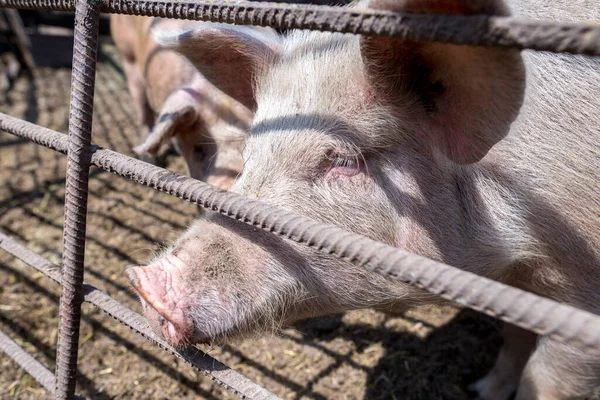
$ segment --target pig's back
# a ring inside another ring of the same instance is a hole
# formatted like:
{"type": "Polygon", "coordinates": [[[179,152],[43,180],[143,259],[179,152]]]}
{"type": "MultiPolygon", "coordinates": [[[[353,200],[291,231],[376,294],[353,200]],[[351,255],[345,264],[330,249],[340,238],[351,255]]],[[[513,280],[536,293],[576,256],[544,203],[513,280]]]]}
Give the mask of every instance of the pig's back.
{"type": "Polygon", "coordinates": [[[147,90],[147,94],[153,109],[158,112],[171,93],[180,88],[189,85],[199,73],[187,60],[185,57],[169,49],[161,48],[153,39],[151,35],[151,29],[182,30],[187,26],[195,22],[155,18],[145,26],[147,38],[146,54],[144,58],[145,62],[141,67],[148,85],[147,90]]]}
{"type": "Polygon", "coordinates": [[[545,0],[506,0],[512,14],[525,17],[541,20],[571,22],[593,21],[597,22],[600,18],[600,7],[597,0],[555,0],[551,1],[545,0]]]}
{"type": "MultiPolygon", "coordinates": [[[[502,166],[497,169],[509,172],[510,179],[519,182],[525,197],[537,199],[537,203],[544,205],[527,211],[532,213],[550,209],[559,213],[589,241],[596,254],[600,258],[600,170],[600,57],[588,57],[525,51],[523,54],[527,70],[527,89],[524,103],[519,116],[512,126],[509,136],[490,152],[490,158],[495,163],[502,166]]],[[[515,14],[526,17],[559,21],[595,21],[600,23],[600,2],[584,0],[547,2],[539,0],[526,2],[519,0],[510,2],[515,14]]]]}

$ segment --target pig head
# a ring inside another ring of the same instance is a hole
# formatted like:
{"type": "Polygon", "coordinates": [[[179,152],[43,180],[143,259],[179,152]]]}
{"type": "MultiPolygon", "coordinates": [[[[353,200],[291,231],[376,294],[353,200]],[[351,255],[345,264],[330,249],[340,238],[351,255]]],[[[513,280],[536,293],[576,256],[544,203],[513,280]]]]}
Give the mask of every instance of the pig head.
{"type": "MultiPolygon", "coordinates": [[[[136,111],[142,143],[133,149],[142,159],[154,163],[171,143],[184,159],[191,176],[224,189],[229,187],[242,168],[241,151],[244,137],[251,121],[254,102],[252,98],[237,97],[235,92],[225,93],[210,82],[184,57],[172,50],[164,48],[154,41],[150,33],[152,28],[172,30],[193,29],[194,22],[112,14],[111,19],[111,31],[113,39],[120,53],[129,89],[136,111]]],[[[213,52],[207,52],[202,62],[204,67],[218,70],[230,67],[213,52]]],[[[215,83],[227,86],[217,79],[215,83]]]]}
{"type": "MultiPolygon", "coordinates": [[[[521,104],[524,90],[524,70],[518,51],[419,43],[314,32],[295,32],[284,38],[258,36],[256,29],[207,23],[175,35],[157,30],[156,40],[185,54],[200,69],[204,54],[214,48],[233,65],[250,67],[257,85],[246,79],[245,91],[257,102],[257,111],[245,144],[243,173],[231,189],[237,193],[360,233],[385,243],[471,269],[469,240],[463,233],[463,223],[459,216],[464,213],[456,176],[466,164],[476,161],[507,134],[521,104]],[[437,239],[442,235],[449,237],[441,244],[437,239]]],[[[169,300],[170,294],[159,289],[150,294],[145,290],[163,274],[160,285],[168,283],[181,295],[177,303],[187,316],[185,332],[209,338],[226,332],[205,326],[222,325],[232,334],[247,324],[263,317],[283,322],[308,315],[394,303],[412,289],[389,283],[378,275],[365,273],[362,269],[229,222],[216,215],[197,222],[175,245],[169,255],[181,268],[174,270],[161,260],[146,269],[135,269],[130,272],[147,278],[132,281],[150,304],[169,300]],[[212,262],[223,260],[222,253],[232,257],[219,268],[212,262]],[[168,271],[177,271],[178,278],[171,278],[168,271]],[[206,270],[216,272],[214,280],[206,270]]],[[[238,67],[225,70],[201,70],[210,81],[218,77],[226,82],[237,82],[238,67]]],[[[485,257],[502,259],[502,249],[488,249],[485,257]]],[[[168,306],[156,304],[165,318],[169,318],[168,306]]]]}
{"type": "MultiPolygon", "coordinates": [[[[157,41],[182,53],[210,80],[236,81],[236,68],[220,71],[202,69],[202,55],[215,48],[232,65],[247,66],[255,84],[235,85],[256,101],[256,114],[245,142],[243,171],[231,191],[358,233],[382,242],[593,311],[598,311],[600,210],[594,186],[600,179],[592,140],[599,135],[584,118],[559,119],[549,113],[552,95],[570,101],[600,94],[590,75],[600,79],[598,64],[570,56],[530,56],[527,71],[519,50],[419,42],[315,32],[293,32],[283,38],[264,35],[254,28],[204,24],[178,33],[156,31],[157,41]],[[577,168],[557,149],[555,158],[546,152],[554,147],[580,146],[572,153],[583,166],[577,168]],[[559,90],[548,84],[554,68],[564,75],[559,90]],[[574,92],[564,91],[571,78],[574,92]]],[[[146,267],[133,267],[126,272],[142,299],[146,315],[166,340],[175,345],[232,338],[275,328],[300,318],[366,307],[400,310],[435,298],[409,286],[396,283],[351,264],[267,234],[216,214],[197,221],[169,250],[146,267]]],[[[575,393],[587,393],[600,377],[600,364],[574,349],[546,340],[530,340],[527,333],[520,332],[506,339],[505,348],[493,372],[475,388],[485,399],[507,399],[521,381],[518,398],[569,398],[575,393]],[[558,387],[548,382],[571,373],[573,385],[558,387]],[[568,359],[565,354],[578,355],[567,368],[558,361],[568,359]]],[[[426,13],[507,15],[507,8],[500,0],[462,1],[402,1],[372,0],[370,8],[426,13]]],[[[590,108],[580,110],[591,119],[590,108]]]]}

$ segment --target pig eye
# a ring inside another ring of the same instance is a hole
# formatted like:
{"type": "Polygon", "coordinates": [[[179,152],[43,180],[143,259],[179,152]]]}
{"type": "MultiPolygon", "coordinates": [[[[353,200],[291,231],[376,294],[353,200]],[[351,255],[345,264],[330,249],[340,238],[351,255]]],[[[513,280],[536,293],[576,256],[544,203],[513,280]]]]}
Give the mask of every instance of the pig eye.
{"type": "Polygon", "coordinates": [[[328,174],[350,176],[356,175],[361,172],[364,168],[364,161],[357,157],[350,157],[338,156],[333,159],[329,168],[328,174]]]}

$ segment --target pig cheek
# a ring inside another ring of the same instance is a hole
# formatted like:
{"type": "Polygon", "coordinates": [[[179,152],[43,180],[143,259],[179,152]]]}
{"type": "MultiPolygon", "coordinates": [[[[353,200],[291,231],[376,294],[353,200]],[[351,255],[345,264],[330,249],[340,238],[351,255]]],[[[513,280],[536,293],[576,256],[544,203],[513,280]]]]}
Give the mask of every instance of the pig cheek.
{"type": "Polygon", "coordinates": [[[258,314],[258,305],[264,304],[264,300],[271,291],[267,282],[268,273],[265,266],[265,256],[262,252],[248,246],[243,241],[238,241],[238,249],[233,249],[221,242],[209,244],[205,250],[205,265],[199,267],[192,272],[186,280],[187,287],[194,304],[190,308],[190,313],[194,322],[196,341],[209,341],[224,336],[233,337],[243,333],[250,318],[258,314]]]}
{"type": "Polygon", "coordinates": [[[412,253],[417,254],[436,260],[443,261],[443,258],[436,243],[426,229],[421,224],[409,217],[405,216],[399,219],[398,225],[396,231],[396,241],[395,246],[412,253]]]}
{"type": "Polygon", "coordinates": [[[350,217],[358,217],[358,210],[363,209],[362,203],[372,204],[367,208],[371,208],[373,202],[377,200],[375,193],[376,191],[372,179],[364,173],[360,173],[354,176],[334,175],[329,175],[325,177],[324,183],[320,188],[326,192],[326,196],[332,204],[330,206],[345,210],[344,213],[350,217]]]}
{"type": "Polygon", "coordinates": [[[236,324],[234,308],[224,300],[217,287],[207,285],[199,294],[197,298],[198,300],[191,312],[194,321],[195,333],[195,342],[209,342],[220,336],[230,333],[234,328],[236,324]]]}

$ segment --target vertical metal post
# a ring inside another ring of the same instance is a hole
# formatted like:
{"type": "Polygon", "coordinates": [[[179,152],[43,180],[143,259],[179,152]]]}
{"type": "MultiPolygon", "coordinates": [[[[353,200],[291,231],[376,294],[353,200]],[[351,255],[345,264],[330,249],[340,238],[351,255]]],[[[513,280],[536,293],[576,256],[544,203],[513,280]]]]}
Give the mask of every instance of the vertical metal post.
{"type": "Polygon", "coordinates": [[[81,312],[83,272],[85,243],[89,171],[91,156],[90,150],[92,126],[93,102],[97,53],[99,14],[100,6],[99,0],[77,0],[76,6],[72,73],[68,140],[68,156],[66,178],[66,186],[63,243],[63,257],[56,364],[56,399],[72,399],[75,391],[75,385],[81,312]]]}

